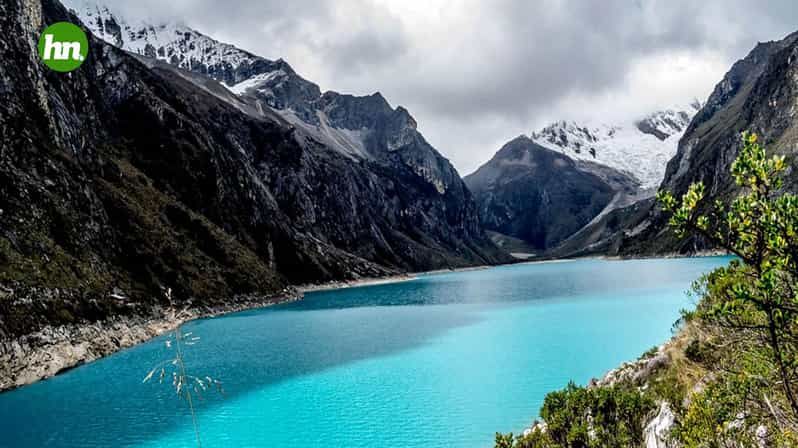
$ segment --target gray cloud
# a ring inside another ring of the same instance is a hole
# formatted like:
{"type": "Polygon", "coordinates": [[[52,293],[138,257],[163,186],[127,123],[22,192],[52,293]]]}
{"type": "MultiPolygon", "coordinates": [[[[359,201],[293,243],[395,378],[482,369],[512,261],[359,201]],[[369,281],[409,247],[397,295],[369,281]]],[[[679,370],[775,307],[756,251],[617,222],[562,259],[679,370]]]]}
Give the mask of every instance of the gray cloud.
{"type": "Polygon", "coordinates": [[[490,157],[502,142],[554,119],[583,117],[604,118],[628,117],[654,108],[706,97],[725,71],[759,41],[778,39],[798,28],[798,11],[793,0],[758,1],[754,0],[606,0],[600,1],[566,0],[425,1],[391,0],[234,0],[223,2],[213,0],[139,1],[108,0],[127,15],[160,20],[179,20],[212,36],[270,58],[284,57],[300,73],[327,89],[359,94],[381,91],[393,105],[404,105],[415,115],[428,140],[452,160],[462,173],[468,173],[490,157]]]}

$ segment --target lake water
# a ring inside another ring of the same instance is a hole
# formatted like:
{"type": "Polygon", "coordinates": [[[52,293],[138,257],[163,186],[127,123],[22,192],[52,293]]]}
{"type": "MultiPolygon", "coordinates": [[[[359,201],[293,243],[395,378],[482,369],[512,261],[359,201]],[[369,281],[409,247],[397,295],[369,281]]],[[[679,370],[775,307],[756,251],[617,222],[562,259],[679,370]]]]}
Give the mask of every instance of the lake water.
{"type": "MultiPolygon", "coordinates": [[[[199,344],[187,348],[186,360],[189,371],[223,379],[226,395],[211,394],[197,405],[203,447],[470,447],[491,447],[494,432],[519,432],[535,418],[546,393],[572,380],[582,384],[669,338],[680,309],[693,306],[685,292],[700,275],[729,262],[728,257],[615,261],[589,260],[518,265],[463,272],[428,275],[406,282],[313,293],[299,302],[188,323],[185,328],[202,338],[199,344]]],[[[191,447],[195,444],[189,409],[165,385],[141,383],[150,366],[170,355],[162,337],[47,380],[0,395],[0,447],[191,447]]]]}

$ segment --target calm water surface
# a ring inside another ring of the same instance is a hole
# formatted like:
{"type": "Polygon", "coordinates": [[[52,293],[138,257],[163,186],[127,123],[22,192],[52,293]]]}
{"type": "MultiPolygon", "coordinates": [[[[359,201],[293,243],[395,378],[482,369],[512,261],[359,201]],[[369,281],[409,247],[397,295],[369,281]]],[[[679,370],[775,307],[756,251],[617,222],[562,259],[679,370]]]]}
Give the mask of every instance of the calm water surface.
{"type": "MultiPolygon", "coordinates": [[[[430,275],[406,282],[308,294],[304,301],[193,322],[185,326],[203,339],[186,353],[188,369],[224,380],[226,395],[211,395],[198,405],[203,447],[490,447],[494,432],[520,431],[535,418],[546,392],[564,386],[570,379],[582,384],[668,338],[681,309],[693,306],[685,291],[703,273],[727,263],[729,258],[715,258],[620,261],[589,260],[508,266],[476,271],[430,275]]],[[[0,394],[0,446],[17,447],[195,447],[191,419],[185,405],[164,385],[141,383],[150,366],[171,354],[160,338],[21,389],[0,394]]]]}

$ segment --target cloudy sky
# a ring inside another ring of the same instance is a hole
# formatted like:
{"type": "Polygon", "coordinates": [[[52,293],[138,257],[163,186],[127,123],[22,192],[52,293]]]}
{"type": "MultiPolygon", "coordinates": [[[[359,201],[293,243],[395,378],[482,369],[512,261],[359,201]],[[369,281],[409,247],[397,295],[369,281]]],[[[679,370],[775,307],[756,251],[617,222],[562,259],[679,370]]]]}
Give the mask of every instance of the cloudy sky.
{"type": "Polygon", "coordinates": [[[468,174],[489,158],[505,141],[559,119],[623,120],[696,98],[703,101],[733,62],[743,56],[759,41],[776,40],[798,29],[798,9],[793,0],[766,1],[748,0],[461,0],[457,1],[437,0],[202,0],[110,0],[105,3],[131,18],[144,18],[156,21],[178,20],[205,33],[271,59],[283,58],[305,77],[319,84],[322,89],[358,94],[381,92],[393,106],[403,105],[414,115],[427,139],[456,165],[461,174],[468,174]]]}

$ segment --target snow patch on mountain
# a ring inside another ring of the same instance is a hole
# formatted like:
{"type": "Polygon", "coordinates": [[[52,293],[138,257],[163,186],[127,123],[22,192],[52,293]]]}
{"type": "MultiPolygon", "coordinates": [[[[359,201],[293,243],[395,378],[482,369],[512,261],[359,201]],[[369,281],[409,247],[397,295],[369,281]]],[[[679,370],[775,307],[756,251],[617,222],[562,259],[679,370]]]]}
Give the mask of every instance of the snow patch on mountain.
{"type": "Polygon", "coordinates": [[[259,89],[260,93],[264,93],[263,85],[273,81],[279,77],[283,77],[287,75],[284,70],[276,70],[276,71],[265,73],[261,73],[231,86],[223,85],[236,95],[240,95],[251,89],[259,89]]]}
{"type": "Polygon", "coordinates": [[[676,154],[678,142],[695,114],[700,108],[700,103],[694,101],[688,105],[671,108],[653,113],[641,119],[617,123],[558,121],[532,133],[531,138],[539,145],[562,153],[574,159],[599,163],[632,175],[640,181],[642,188],[649,189],[657,187],[662,180],[669,160],[676,154]]]}

